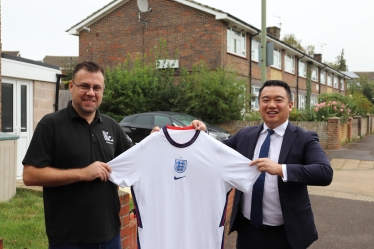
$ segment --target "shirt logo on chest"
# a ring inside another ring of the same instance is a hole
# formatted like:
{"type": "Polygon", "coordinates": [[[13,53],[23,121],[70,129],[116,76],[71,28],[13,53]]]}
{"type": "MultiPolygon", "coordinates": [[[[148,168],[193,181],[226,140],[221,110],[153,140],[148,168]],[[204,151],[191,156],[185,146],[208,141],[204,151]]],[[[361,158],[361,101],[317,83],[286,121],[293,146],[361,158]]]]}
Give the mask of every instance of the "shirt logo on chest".
{"type": "Polygon", "coordinates": [[[187,160],[185,160],[175,159],[175,161],[174,168],[177,173],[182,173],[186,170],[187,164],[187,160]]]}
{"type": "Polygon", "coordinates": [[[106,143],[111,144],[115,143],[114,142],[113,138],[111,138],[113,137],[109,135],[109,132],[103,131],[102,130],[104,138],[106,142],[106,143]]]}

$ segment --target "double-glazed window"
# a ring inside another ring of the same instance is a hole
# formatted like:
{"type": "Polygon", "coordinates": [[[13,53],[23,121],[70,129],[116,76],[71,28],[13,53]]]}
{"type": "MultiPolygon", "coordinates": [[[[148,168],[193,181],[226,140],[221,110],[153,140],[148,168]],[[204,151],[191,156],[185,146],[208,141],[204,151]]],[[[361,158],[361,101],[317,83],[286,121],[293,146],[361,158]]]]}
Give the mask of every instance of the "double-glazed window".
{"type": "Polygon", "coordinates": [[[340,90],[344,90],[344,80],[342,77],[340,80],[340,90]]]}
{"type": "Polygon", "coordinates": [[[334,88],[337,88],[338,90],[338,77],[336,76],[334,76],[334,88]]]}
{"type": "Polygon", "coordinates": [[[285,59],[285,71],[293,74],[295,71],[295,63],[294,56],[286,54],[285,59]]]}
{"type": "Polygon", "coordinates": [[[251,108],[253,110],[258,110],[259,108],[259,101],[258,96],[259,98],[259,91],[260,87],[254,86],[252,88],[251,108]]]}
{"type": "Polygon", "coordinates": [[[301,109],[305,109],[306,96],[302,95],[298,95],[298,108],[301,109]]]}
{"type": "Polygon", "coordinates": [[[332,86],[332,77],[331,73],[328,73],[327,80],[327,86],[332,86]]]}
{"type": "Polygon", "coordinates": [[[252,60],[255,61],[259,62],[260,58],[259,60],[259,54],[260,42],[255,39],[252,39],[252,50],[251,48],[252,54],[252,60]]]}
{"type": "Polygon", "coordinates": [[[274,49],[273,56],[273,63],[272,67],[274,67],[278,69],[281,69],[281,51],[278,49],[274,49]]]}
{"type": "Polygon", "coordinates": [[[305,78],[306,76],[306,69],[305,62],[301,61],[299,61],[299,67],[298,76],[303,77],[305,78]]]}
{"type": "Polygon", "coordinates": [[[320,73],[320,83],[322,84],[326,84],[326,74],[325,70],[321,70],[320,73]]]}
{"type": "Polygon", "coordinates": [[[312,80],[317,82],[318,80],[318,68],[317,67],[313,67],[312,70],[311,78],[312,80]]]}
{"type": "Polygon", "coordinates": [[[245,32],[238,31],[231,27],[228,27],[227,32],[227,52],[228,52],[244,57],[246,57],[246,36],[245,32]]]}

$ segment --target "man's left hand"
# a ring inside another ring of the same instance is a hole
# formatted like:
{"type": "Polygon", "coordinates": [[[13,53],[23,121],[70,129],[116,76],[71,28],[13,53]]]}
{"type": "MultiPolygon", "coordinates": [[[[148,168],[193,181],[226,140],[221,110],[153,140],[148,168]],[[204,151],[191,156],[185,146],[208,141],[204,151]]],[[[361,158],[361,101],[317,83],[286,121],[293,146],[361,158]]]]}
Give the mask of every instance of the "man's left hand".
{"type": "Polygon", "coordinates": [[[257,165],[260,172],[266,172],[272,175],[278,175],[282,177],[283,179],[283,176],[282,165],[279,164],[275,162],[268,158],[259,158],[253,161],[249,164],[250,166],[257,165]]]}
{"type": "Polygon", "coordinates": [[[197,130],[203,130],[205,132],[207,131],[207,127],[206,127],[205,123],[199,120],[193,120],[191,123],[192,126],[197,130]]]}

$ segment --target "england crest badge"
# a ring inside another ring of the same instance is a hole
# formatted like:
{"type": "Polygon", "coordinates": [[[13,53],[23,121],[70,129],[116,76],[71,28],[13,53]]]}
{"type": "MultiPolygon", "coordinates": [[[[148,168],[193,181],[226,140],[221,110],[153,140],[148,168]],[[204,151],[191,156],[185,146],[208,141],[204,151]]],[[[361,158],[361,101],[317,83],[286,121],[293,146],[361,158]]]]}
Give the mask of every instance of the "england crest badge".
{"type": "Polygon", "coordinates": [[[177,173],[182,173],[186,170],[187,166],[187,160],[185,160],[175,159],[175,163],[174,168],[177,173]]]}

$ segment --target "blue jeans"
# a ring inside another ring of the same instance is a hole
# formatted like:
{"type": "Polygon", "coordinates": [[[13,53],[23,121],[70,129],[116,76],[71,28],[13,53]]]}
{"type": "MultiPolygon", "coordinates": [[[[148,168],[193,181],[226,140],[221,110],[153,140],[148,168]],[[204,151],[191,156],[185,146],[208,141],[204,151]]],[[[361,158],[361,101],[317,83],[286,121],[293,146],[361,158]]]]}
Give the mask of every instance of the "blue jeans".
{"type": "Polygon", "coordinates": [[[119,234],[112,239],[110,241],[98,243],[91,243],[77,244],[73,244],[53,245],[49,245],[48,249],[121,249],[121,243],[120,234],[119,234]]]}

